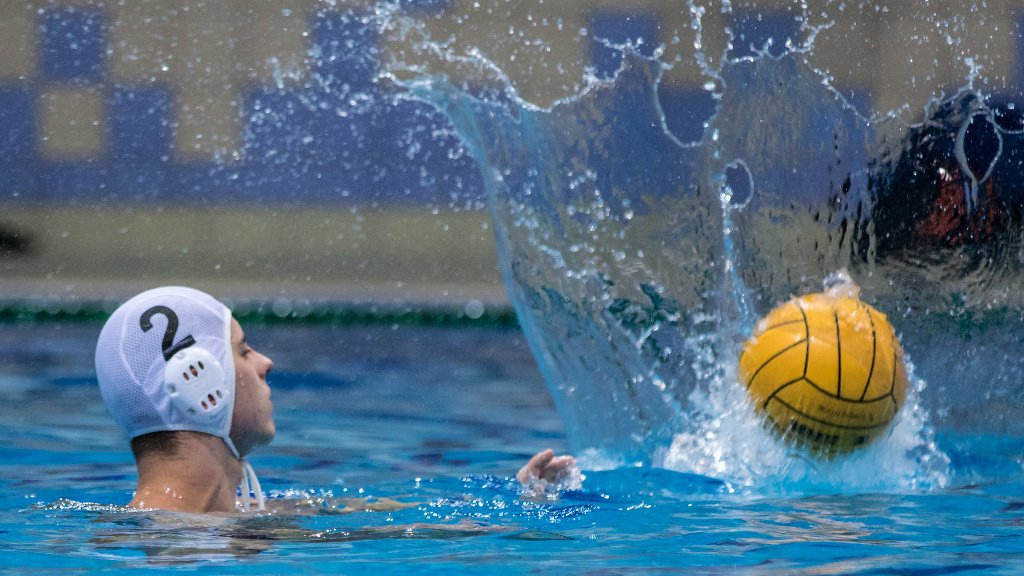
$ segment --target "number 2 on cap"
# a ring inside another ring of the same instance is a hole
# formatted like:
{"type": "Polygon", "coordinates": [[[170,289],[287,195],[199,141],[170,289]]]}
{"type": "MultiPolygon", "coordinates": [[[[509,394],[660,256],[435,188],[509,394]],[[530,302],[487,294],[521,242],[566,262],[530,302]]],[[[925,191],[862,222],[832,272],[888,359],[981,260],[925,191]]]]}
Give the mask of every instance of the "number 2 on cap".
{"type": "Polygon", "coordinates": [[[147,332],[154,327],[151,320],[153,316],[158,314],[163,315],[167,318],[167,324],[163,338],[162,346],[165,359],[169,361],[175,353],[196,344],[194,337],[189,335],[184,338],[179,342],[175,344],[174,340],[179,324],[178,316],[174,311],[167,307],[159,305],[146,310],[140,317],[140,326],[143,332],[147,332]]]}

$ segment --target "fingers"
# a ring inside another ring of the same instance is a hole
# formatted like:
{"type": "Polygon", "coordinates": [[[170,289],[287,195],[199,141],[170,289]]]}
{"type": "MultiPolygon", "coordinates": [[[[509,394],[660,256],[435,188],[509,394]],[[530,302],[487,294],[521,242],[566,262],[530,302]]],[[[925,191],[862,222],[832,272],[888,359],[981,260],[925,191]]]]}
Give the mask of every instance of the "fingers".
{"type": "Polygon", "coordinates": [[[538,477],[546,480],[550,482],[559,482],[563,476],[573,469],[577,465],[575,460],[572,456],[566,455],[551,458],[547,463],[540,471],[538,477]]]}
{"type": "Polygon", "coordinates": [[[547,468],[563,468],[575,465],[576,463],[575,458],[570,455],[563,455],[561,456],[553,457],[547,464],[547,468]]]}
{"type": "Polygon", "coordinates": [[[546,449],[532,457],[529,462],[520,469],[516,476],[519,481],[524,484],[528,482],[532,479],[536,479],[541,477],[542,472],[554,458],[554,453],[552,449],[546,449]]]}
{"type": "Polygon", "coordinates": [[[557,498],[557,494],[564,490],[579,490],[582,485],[583,477],[574,457],[570,455],[555,456],[553,450],[548,449],[534,455],[519,471],[515,478],[525,487],[524,495],[534,498],[544,497],[549,498],[557,498]]]}
{"type": "Polygon", "coordinates": [[[553,450],[547,449],[533,456],[528,463],[521,468],[515,478],[524,484],[537,479],[553,482],[557,481],[567,473],[575,468],[576,464],[575,458],[569,455],[555,456],[553,450]]]}
{"type": "Polygon", "coordinates": [[[538,453],[531,459],[530,463],[538,468],[544,468],[555,457],[553,450],[549,448],[538,453]]]}

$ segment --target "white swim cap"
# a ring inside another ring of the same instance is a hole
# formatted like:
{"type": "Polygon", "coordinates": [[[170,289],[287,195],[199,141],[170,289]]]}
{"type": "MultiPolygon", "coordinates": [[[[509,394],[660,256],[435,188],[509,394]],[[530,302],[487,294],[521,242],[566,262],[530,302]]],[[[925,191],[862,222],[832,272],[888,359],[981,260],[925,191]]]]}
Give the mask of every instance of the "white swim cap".
{"type": "Polygon", "coordinates": [[[101,392],[109,412],[130,438],[158,431],[193,431],[206,433],[222,438],[236,457],[240,457],[230,437],[235,385],[235,374],[231,344],[231,313],[224,305],[206,293],[191,288],[171,286],[153,289],[137,295],[120,306],[106,322],[98,339],[95,357],[97,376],[101,392]]]}

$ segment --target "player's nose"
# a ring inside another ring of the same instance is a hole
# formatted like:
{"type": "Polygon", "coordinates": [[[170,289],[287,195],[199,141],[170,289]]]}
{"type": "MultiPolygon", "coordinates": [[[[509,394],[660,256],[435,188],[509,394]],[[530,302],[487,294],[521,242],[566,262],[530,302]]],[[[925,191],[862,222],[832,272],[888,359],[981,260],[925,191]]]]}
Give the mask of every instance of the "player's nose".
{"type": "Polygon", "coordinates": [[[273,368],[274,363],[270,358],[260,353],[261,365],[261,374],[264,378],[270,373],[273,368]]]}

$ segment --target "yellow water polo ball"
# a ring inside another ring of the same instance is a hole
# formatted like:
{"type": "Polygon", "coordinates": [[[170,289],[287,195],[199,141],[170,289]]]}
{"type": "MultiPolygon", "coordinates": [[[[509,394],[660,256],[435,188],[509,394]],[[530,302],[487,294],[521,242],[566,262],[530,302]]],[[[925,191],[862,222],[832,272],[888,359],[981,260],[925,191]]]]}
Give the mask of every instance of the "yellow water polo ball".
{"type": "Polygon", "coordinates": [[[849,452],[870,443],[885,431],[904,403],[907,384],[907,375],[901,347],[887,316],[855,297],[818,293],[795,298],[776,308],[760,321],[741,353],[738,372],[741,384],[745,386],[756,409],[785,440],[808,450],[811,454],[826,458],[849,452]]]}

